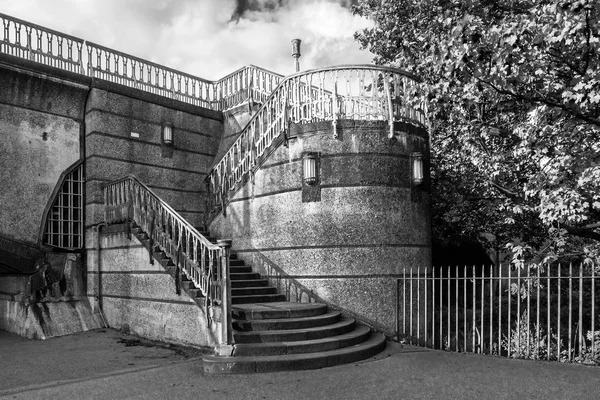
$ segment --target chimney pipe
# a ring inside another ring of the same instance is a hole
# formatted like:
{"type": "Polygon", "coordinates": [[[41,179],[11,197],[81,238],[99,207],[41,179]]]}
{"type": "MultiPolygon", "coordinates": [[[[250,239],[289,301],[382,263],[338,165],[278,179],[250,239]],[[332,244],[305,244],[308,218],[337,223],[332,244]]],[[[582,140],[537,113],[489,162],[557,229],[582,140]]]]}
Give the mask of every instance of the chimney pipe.
{"type": "Polygon", "coordinates": [[[301,39],[294,39],[290,42],[292,42],[292,48],[293,48],[292,52],[292,56],[295,60],[295,67],[296,73],[300,71],[299,59],[301,55],[300,47],[301,43],[301,39]]]}

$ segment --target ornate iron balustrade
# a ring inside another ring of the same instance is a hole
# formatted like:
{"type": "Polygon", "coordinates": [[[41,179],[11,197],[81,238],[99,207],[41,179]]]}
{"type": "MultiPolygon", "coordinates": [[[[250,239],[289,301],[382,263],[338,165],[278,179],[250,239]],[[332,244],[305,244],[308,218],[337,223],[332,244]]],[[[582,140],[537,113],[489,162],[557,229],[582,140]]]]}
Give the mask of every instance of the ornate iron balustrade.
{"type": "Polygon", "coordinates": [[[283,78],[283,76],[261,68],[252,65],[248,65],[234,72],[215,82],[214,82],[216,97],[219,101],[218,109],[225,110],[239,104],[247,99],[264,103],[283,78]]]}
{"type": "Polygon", "coordinates": [[[206,299],[207,318],[209,306],[221,308],[220,328],[219,333],[219,345],[227,345],[231,343],[230,313],[229,252],[230,243],[215,245],[202,235],[172,208],[134,177],[130,176],[106,184],[104,188],[105,210],[105,220],[107,224],[128,221],[133,221],[147,233],[150,239],[150,253],[155,245],[167,254],[175,264],[176,276],[180,270],[192,281],[206,299]]]}
{"type": "Polygon", "coordinates": [[[198,106],[215,109],[213,105],[216,100],[213,82],[203,79],[133,56],[94,43],[86,42],[86,46],[88,57],[88,75],[94,77],[131,87],[198,106]]]}
{"type": "Polygon", "coordinates": [[[0,13],[0,18],[3,28],[0,34],[0,52],[46,65],[131,87],[194,105],[221,111],[232,107],[248,99],[264,102],[283,77],[270,71],[251,65],[243,67],[221,79],[216,81],[207,80],[90,42],[43,27],[0,13]]]}
{"type": "Polygon", "coordinates": [[[426,105],[422,98],[417,95],[418,78],[399,69],[372,65],[349,65],[311,70],[295,74],[283,79],[258,111],[252,118],[228,151],[215,165],[207,178],[208,194],[208,211],[212,213],[219,208],[224,208],[228,199],[228,193],[255,171],[260,160],[271,146],[276,138],[280,137],[291,123],[301,124],[320,121],[332,121],[333,135],[337,136],[337,121],[343,119],[388,121],[391,137],[394,133],[393,122],[402,121],[419,126],[425,126],[426,105]]]}
{"type": "Polygon", "coordinates": [[[85,73],[83,67],[82,50],[85,43],[82,39],[46,28],[0,13],[0,18],[3,28],[0,34],[0,53],[3,53],[37,62],[46,65],[77,73],[85,73]]]}

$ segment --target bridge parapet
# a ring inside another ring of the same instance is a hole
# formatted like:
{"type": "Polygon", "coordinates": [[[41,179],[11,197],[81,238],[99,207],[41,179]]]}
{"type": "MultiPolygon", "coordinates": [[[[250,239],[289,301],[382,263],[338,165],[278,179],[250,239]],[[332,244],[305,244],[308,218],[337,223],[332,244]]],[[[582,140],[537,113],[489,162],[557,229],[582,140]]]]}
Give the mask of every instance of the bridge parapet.
{"type": "Polygon", "coordinates": [[[233,107],[247,100],[263,102],[282,79],[282,75],[251,65],[245,66],[216,81],[208,80],[94,43],[0,13],[0,19],[3,28],[0,32],[0,53],[36,62],[45,65],[134,88],[197,106],[220,111],[233,107]]]}
{"type": "Polygon", "coordinates": [[[83,50],[85,40],[0,13],[0,18],[3,28],[0,34],[0,52],[46,65],[72,72],[85,73],[83,65],[83,50]]]}

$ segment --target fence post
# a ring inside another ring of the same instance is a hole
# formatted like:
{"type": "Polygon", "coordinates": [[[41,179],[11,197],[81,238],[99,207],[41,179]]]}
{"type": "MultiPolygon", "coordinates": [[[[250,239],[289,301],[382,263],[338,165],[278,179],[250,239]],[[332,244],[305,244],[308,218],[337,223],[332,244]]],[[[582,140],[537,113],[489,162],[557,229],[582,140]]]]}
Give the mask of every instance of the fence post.
{"type": "Polygon", "coordinates": [[[233,349],[233,341],[231,329],[231,285],[229,277],[230,252],[232,241],[231,239],[222,239],[217,241],[217,245],[221,248],[221,303],[222,310],[221,323],[221,335],[218,350],[218,354],[221,356],[228,356],[232,355],[233,349]]]}

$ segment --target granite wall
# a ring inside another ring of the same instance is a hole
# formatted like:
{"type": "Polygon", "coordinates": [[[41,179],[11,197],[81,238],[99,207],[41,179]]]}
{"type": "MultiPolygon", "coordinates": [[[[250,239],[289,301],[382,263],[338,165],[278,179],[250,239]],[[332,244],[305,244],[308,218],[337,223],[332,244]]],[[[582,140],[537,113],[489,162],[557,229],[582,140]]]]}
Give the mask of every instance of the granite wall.
{"type": "MultiPolygon", "coordinates": [[[[337,128],[338,138],[334,137],[331,122],[292,126],[288,146],[281,144],[263,164],[252,179],[233,195],[225,215],[221,214],[211,222],[211,236],[233,239],[233,250],[253,266],[271,265],[268,269],[257,271],[267,276],[277,269],[277,279],[284,275],[312,297],[330,304],[391,335],[395,331],[396,281],[406,271],[428,268],[431,263],[431,236],[429,206],[429,178],[419,185],[412,182],[411,154],[416,151],[425,155],[425,171],[428,171],[428,137],[424,130],[405,124],[397,124],[395,139],[388,139],[388,124],[382,121],[340,121],[337,128]],[[319,176],[315,187],[302,182],[302,158],[305,153],[317,153],[319,176]]],[[[304,299],[291,296],[291,301],[304,299]]]]}
{"type": "Polygon", "coordinates": [[[149,263],[149,252],[133,234],[131,240],[118,225],[108,229],[107,233],[101,233],[99,243],[97,234],[88,235],[88,256],[90,261],[88,272],[88,294],[93,299],[94,309],[101,309],[108,327],[123,330],[148,339],[201,347],[214,345],[215,339],[207,325],[205,311],[183,291],[177,296],[175,282],[159,262],[149,263]],[[100,261],[98,261],[98,243],[100,247],[100,261]]]}
{"type": "Polygon", "coordinates": [[[86,228],[103,220],[103,184],[128,175],[134,175],[150,188],[192,224],[197,226],[204,222],[204,179],[213,161],[223,132],[222,113],[188,105],[137,91],[104,83],[93,88],[86,108],[86,212],[86,228]],[[169,145],[164,143],[162,135],[163,124],[172,125],[173,143],[169,145]]]}
{"type": "MultiPolygon", "coordinates": [[[[49,207],[53,192],[63,172],[83,157],[82,141],[84,104],[88,89],[84,81],[65,73],[63,77],[51,79],[44,75],[24,68],[17,68],[5,63],[0,59],[0,172],[0,183],[2,187],[0,194],[0,237],[27,245],[38,246],[41,240],[41,229],[45,210],[49,207]]],[[[20,267],[26,270],[31,268],[30,260],[20,267]]]]}

